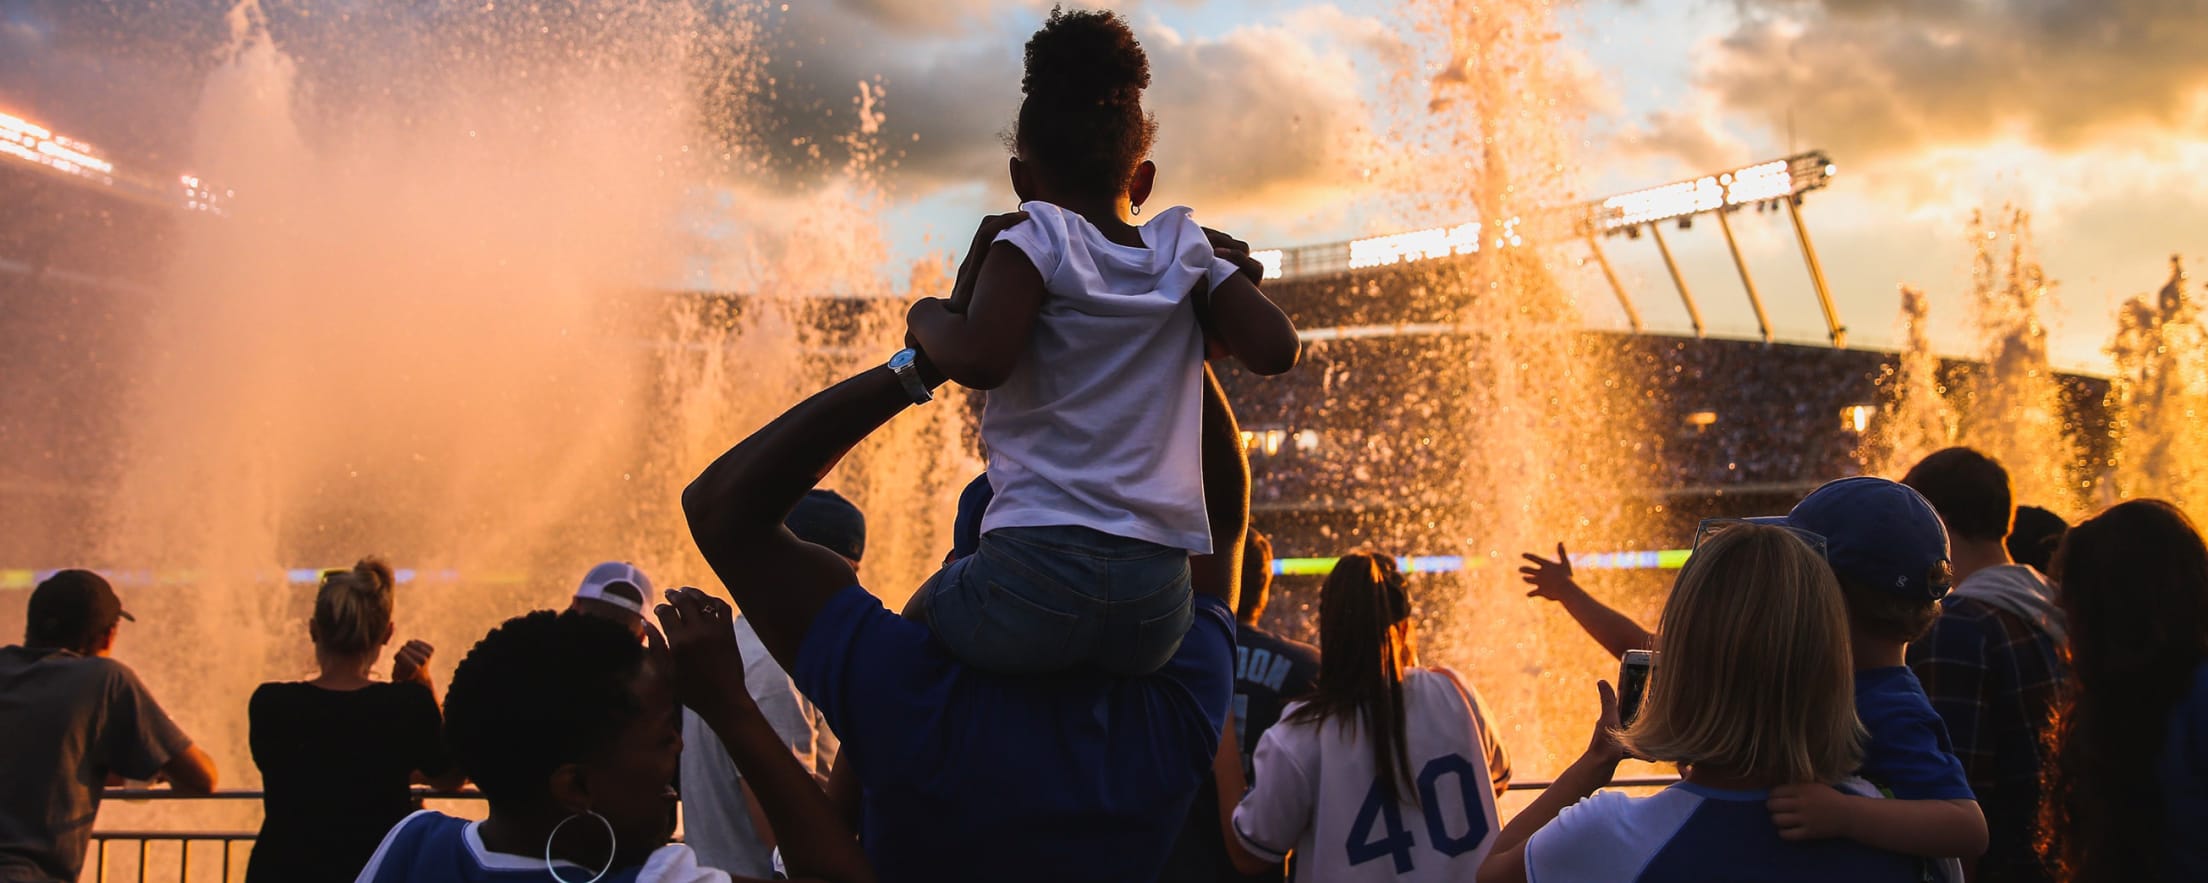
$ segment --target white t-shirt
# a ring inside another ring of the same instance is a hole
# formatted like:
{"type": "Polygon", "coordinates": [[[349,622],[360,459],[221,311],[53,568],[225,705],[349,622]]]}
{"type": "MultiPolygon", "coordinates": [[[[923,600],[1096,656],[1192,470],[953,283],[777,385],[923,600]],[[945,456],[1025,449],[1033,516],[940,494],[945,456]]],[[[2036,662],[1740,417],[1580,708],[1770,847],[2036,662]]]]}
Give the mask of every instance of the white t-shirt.
{"type": "MultiPolygon", "coordinates": [[[[741,876],[770,879],[772,871],[770,852],[761,839],[742,795],[740,774],[715,732],[687,708],[683,713],[683,750],[679,764],[684,841],[696,851],[700,864],[741,876]]],[[[773,659],[746,618],[738,617],[733,625],[743,662],[746,686],[766,720],[807,771],[825,779],[840,746],[816,708],[796,691],[790,677],[773,659]]]]}
{"type": "Polygon", "coordinates": [[[1410,785],[1401,788],[1397,804],[1386,803],[1362,721],[1317,723],[1289,720],[1302,703],[1292,703],[1261,739],[1254,758],[1256,774],[1252,789],[1233,812],[1236,838],[1253,854],[1276,862],[1294,849],[1296,881],[1455,881],[1472,879],[1501,828],[1495,800],[1510,775],[1507,754],[1486,727],[1483,703],[1446,668],[1407,670],[1403,684],[1410,785]]]}
{"type": "Polygon", "coordinates": [[[1212,550],[1202,489],[1200,439],[1202,339],[1191,296],[1200,281],[1216,287],[1238,270],[1217,256],[1185,206],[1161,211],[1140,228],[1146,249],[1112,243],[1081,215],[1033,200],[1020,206],[1030,217],[997,237],[1023,250],[1045,281],[1046,292],[1028,346],[1011,378],[988,393],[980,430],[990,454],[988,474],[995,495],[982,521],[983,532],[1006,527],[1078,526],[1205,554],[1212,550]]]}

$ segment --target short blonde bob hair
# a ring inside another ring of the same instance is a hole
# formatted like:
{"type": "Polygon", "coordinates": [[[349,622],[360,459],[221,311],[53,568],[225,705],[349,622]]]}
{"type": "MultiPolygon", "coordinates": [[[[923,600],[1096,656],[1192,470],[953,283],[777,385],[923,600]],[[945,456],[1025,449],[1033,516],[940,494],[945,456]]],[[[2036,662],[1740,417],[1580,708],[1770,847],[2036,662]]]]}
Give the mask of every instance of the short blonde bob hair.
{"type": "Polygon", "coordinates": [[[1852,664],[1846,608],[1833,572],[1817,552],[1783,528],[1741,523],[1708,538],[1686,563],[1664,608],[1659,629],[1661,653],[1637,719],[1619,735],[1623,744],[1636,755],[1772,784],[1836,781],[1858,768],[1864,734],[1854,709],[1852,664]]]}

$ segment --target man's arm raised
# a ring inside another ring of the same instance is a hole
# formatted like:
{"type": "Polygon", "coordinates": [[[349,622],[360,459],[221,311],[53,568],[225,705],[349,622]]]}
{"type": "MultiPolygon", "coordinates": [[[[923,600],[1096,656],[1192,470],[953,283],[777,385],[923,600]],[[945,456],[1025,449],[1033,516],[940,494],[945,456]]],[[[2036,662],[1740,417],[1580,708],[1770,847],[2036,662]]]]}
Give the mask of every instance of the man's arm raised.
{"type": "MultiPolygon", "coordinates": [[[[913,403],[894,371],[878,366],[808,398],[722,455],[684,490],[681,501],[695,542],[776,661],[787,671],[795,671],[798,649],[814,617],[831,596],[856,581],[849,563],[833,552],[798,539],[782,525],[799,500],[860,441],[913,403]]],[[[985,218],[974,240],[987,246],[1000,231],[1025,218],[1018,213],[985,218]]],[[[931,389],[945,380],[923,353],[916,365],[931,389]]],[[[971,287],[975,273],[962,273],[954,288],[971,287]]]]}
{"type": "Polygon", "coordinates": [[[682,504],[694,541],[773,657],[786,670],[795,670],[799,645],[814,616],[834,593],[853,584],[856,576],[847,562],[834,552],[796,538],[782,523],[797,503],[856,444],[913,403],[897,376],[884,366],[863,372],[803,401],[723,454],[683,491],[682,504]]]}

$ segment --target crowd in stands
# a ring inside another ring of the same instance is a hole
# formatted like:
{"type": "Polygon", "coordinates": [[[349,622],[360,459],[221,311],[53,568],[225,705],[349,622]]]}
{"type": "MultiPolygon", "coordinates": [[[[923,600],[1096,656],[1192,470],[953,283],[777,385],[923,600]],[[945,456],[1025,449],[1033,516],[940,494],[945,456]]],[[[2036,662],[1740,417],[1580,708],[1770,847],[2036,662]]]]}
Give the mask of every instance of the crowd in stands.
{"type": "MultiPolygon", "coordinates": [[[[716,883],[733,880],[1216,881],[2174,881],[2208,877],[2208,546],[2186,515],[2158,500],[2126,500],[2072,527],[2012,500],[2004,466],[1968,448],[1934,452],[1902,478],[1836,477],[1780,515],[1705,520],[1652,631],[1579,586],[1568,554],[1525,556],[1524,580],[1624,662],[1619,685],[1591,683],[1587,748],[1506,825],[1496,805],[1513,773],[1503,723],[1464,676],[1421,659],[1411,587],[1387,552],[1346,548],[1321,587],[1315,648],[1266,631],[1270,544],[1250,530],[1250,465],[1235,408],[1208,363],[1230,358],[1255,375],[1289,371],[1301,356],[1293,325],[1262,291],[1246,245],[1170,209],[1133,224],[1152,186],[1147,58],[1116,14],[1056,11],[1030,43],[1010,173],[1023,210],[984,220],[948,297],[914,304],[905,349],[795,405],[715,458],[681,494],[689,530],[723,591],[661,590],[634,564],[610,561],[586,572],[567,610],[518,612],[467,649],[441,699],[425,668],[435,649],[395,635],[393,571],[374,557],[322,577],[308,625],[318,676],[260,687],[246,703],[267,805],[248,880],[380,883],[716,883]],[[898,613],[864,585],[865,516],[819,483],[858,443],[950,381],[990,392],[980,423],[990,467],[961,497],[950,555],[898,613]],[[480,821],[416,808],[414,784],[450,789],[466,781],[486,800],[480,821]],[[1606,789],[1627,757],[1676,766],[1678,782],[1641,796],[1606,789]]],[[[99,574],[69,569],[31,592],[23,644],[0,649],[0,883],[77,881],[106,787],[134,779],[209,794],[216,768],[114,652],[131,615],[99,574]]]]}

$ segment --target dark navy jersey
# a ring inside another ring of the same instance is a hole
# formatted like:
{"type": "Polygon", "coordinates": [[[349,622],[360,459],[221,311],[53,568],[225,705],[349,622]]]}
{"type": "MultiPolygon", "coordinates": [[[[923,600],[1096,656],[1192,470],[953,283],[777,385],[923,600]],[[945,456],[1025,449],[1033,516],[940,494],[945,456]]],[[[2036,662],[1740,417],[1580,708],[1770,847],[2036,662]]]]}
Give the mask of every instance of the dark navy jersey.
{"type": "Polygon", "coordinates": [[[1319,651],[1311,645],[1275,636],[1249,624],[1237,624],[1237,645],[1232,712],[1246,776],[1254,781],[1252,758],[1260,738],[1279,719],[1286,704],[1315,690],[1320,661],[1319,651]]]}

